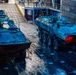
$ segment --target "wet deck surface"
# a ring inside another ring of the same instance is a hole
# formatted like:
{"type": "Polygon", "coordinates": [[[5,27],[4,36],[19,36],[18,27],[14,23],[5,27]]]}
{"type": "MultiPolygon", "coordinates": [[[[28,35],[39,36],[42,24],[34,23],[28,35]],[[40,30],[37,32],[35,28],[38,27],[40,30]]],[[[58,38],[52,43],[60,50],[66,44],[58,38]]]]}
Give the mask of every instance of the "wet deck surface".
{"type": "Polygon", "coordinates": [[[38,50],[38,47],[39,49],[37,42],[38,44],[38,38],[37,34],[38,34],[37,30],[37,26],[33,24],[27,23],[25,19],[23,18],[15,5],[5,4],[0,4],[0,9],[4,9],[6,13],[10,18],[11,19],[13,19],[17,26],[19,23],[19,26],[21,30],[32,43],[29,49],[27,50],[26,55],[26,59],[24,60],[20,59],[20,57],[19,57],[16,59],[15,57],[11,58],[7,58],[5,59],[1,58],[0,61],[0,75],[76,75],[76,54],[71,51],[63,52],[58,52],[57,55],[59,57],[54,58],[58,60],[53,62],[53,60],[50,56],[50,58],[47,57],[38,50]],[[4,60],[1,60],[2,59],[4,60]]]}

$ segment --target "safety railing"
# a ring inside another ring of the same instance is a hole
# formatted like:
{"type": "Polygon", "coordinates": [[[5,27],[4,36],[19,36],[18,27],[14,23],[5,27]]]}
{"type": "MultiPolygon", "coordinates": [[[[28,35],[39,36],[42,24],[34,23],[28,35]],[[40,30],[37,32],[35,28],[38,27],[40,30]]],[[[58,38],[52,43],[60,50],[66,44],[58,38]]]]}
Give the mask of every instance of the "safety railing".
{"type": "Polygon", "coordinates": [[[61,5],[57,3],[47,2],[34,2],[28,1],[30,2],[20,1],[16,1],[16,3],[24,7],[48,7],[60,10],[61,9],[61,5]]]}

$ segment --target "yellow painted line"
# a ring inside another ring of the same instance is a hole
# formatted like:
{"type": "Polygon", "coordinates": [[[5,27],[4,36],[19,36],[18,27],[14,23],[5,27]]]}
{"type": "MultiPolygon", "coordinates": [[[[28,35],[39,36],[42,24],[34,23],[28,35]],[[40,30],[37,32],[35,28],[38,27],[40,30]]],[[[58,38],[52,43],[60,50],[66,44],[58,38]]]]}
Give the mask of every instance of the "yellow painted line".
{"type": "Polygon", "coordinates": [[[23,17],[24,17],[24,13],[20,5],[18,4],[16,4],[17,7],[23,17]]]}
{"type": "Polygon", "coordinates": [[[25,15],[20,5],[16,3],[15,5],[16,5],[21,14],[25,19],[26,22],[28,22],[25,17],[25,15]]]}

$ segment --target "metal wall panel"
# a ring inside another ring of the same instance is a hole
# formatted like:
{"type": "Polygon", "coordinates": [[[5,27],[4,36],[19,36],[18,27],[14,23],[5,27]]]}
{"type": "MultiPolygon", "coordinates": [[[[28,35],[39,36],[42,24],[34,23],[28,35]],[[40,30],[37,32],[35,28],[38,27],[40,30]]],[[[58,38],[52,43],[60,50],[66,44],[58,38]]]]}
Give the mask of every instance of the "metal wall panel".
{"type": "Polygon", "coordinates": [[[62,0],[62,15],[66,16],[67,20],[71,22],[72,23],[76,24],[76,0],[62,0]]]}

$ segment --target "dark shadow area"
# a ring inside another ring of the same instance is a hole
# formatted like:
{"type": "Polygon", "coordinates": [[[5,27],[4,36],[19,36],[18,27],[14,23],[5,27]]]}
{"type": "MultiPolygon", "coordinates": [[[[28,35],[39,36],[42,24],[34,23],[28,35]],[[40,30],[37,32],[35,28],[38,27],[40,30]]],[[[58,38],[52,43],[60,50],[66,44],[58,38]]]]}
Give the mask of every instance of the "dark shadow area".
{"type": "MultiPolygon", "coordinates": [[[[50,56],[48,56],[48,53],[46,51],[45,52],[43,51],[44,49],[43,48],[38,48],[38,49],[37,48],[35,52],[36,52],[36,54],[38,55],[39,58],[44,60],[46,62],[45,65],[49,72],[50,71],[50,74],[56,74],[56,75],[61,75],[62,72],[64,75],[75,75],[76,74],[74,69],[76,69],[75,65],[76,66],[76,59],[75,58],[76,58],[76,54],[71,50],[71,48],[62,47],[58,49],[58,51],[55,51],[53,50],[53,53],[50,52],[51,55],[50,56]],[[54,54],[53,54],[54,53],[54,54]]],[[[40,45],[41,46],[41,45],[40,45]]]]}
{"type": "Polygon", "coordinates": [[[12,58],[1,58],[0,61],[0,75],[20,75],[20,73],[24,71],[26,67],[26,63],[25,59],[23,60],[19,58],[16,59],[12,58]]]}

